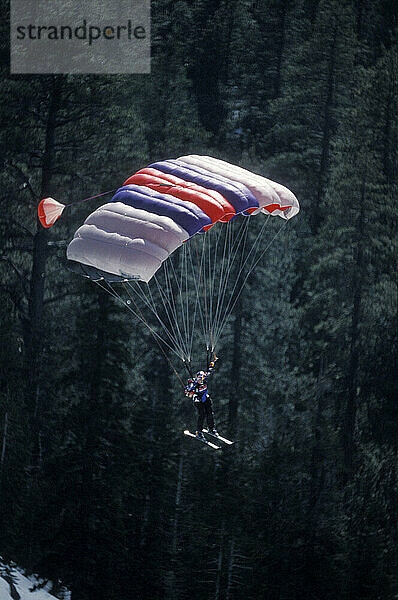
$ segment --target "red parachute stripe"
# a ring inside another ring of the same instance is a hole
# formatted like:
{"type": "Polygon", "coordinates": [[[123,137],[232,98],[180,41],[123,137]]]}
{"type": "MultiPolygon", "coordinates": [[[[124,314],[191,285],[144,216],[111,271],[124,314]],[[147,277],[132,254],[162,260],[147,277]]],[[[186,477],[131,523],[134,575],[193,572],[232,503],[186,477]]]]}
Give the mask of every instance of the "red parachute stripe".
{"type": "Polygon", "coordinates": [[[227,222],[235,215],[235,209],[219,192],[208,189],[192,182],[186,181],[170,174],[166,174],[154,168],[146,168],[140,170],[128,179],[123,185],[131,184],[144,185],[171,195],[183,200],[193,202],[203,210],[211,219],[214,223],[218,221],[227,222]],[[164,186],[170,184],[169,189],[164,186]]]}
{"type": "Polygon", "coordinates": [[[275,210],[284,211],[291,207],[287,206],[282,206],[279,204],[271,204],[263,207],[263,209],[266,209],[269,213],[273,213],[275,210]]]}
{"type": "Polygon", "coordinates": [[[169,182],[173,185],[177,185],[181,187],[192,189],[207,195],[223,206],[225,215],[225,221],[229,221],[236,213],[234,208],[229,201],[225,199],[223,195],[215,190],[212,190],[198,184],[183,179],[171,174],[169,174],[154,168],[147,167],[137,171],[137,174],[146,174],[151,175],[160,179],[165,183],[169,182]]]}

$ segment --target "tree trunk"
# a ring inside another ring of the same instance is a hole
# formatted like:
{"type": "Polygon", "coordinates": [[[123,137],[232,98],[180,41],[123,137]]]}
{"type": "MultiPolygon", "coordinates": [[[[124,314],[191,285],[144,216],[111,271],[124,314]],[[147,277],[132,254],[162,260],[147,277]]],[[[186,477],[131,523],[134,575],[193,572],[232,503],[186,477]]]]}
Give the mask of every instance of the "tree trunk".
{"type": "Polygon", "coordinates": [[[354,444],[354,437],[357,406],[356,400],[357,396],[360,334],[359,328],[362,292],[363,248],[364,211],[365,193],[366,184],[364,178],[362,185],[357,230],[357,237],[356,254],[353,267],[353,301],[351,321],[349,368],[347,375],[348,385],[343,427],[344,472],[343,477],[345,484],[351,479],[353,472],[354,444]]]}
{"type": "Polygon", "coordinates": [[[318,185],[316,197],[311,216],[311,224],[312,232],[316,235],[321,221],[321,202],[324,192],[327,177],[329,158],[330,141],[332,128],[331,117],[331,111],[333,103],[334,91],[335,66],[336,62],[336,44],[337,32],[335,28],[330,53],[328,74],[327,95],[324,110],[324,120],[322,140],[321,155],[318,178],[318,185]]]}
{"type": "Polygon", "coordinates": [[[180,509],[182,491],[183,479],[184,455],[181,447],[181,451],[179,461],[177,483],[175,501],[173,525],[172,529],[171,552],[171,566],[169,580],[169,597],[174,600],[177,596],[177,593],[175,589],[175,571],[177,562],[176,560],[178,548],[178,533],[180,509]]]}
{"type": "Polygon", "coordinates": [[[313,592],[313,562],[315,550],[314,545],[316,537],[316,529],[318,521],[319,503],[319,498],[324,485],[325,475],[325,467],[323,463],[324,455],[322,448],[322,423],[323,405],[321,383],[323,372],[323,361],[322,361],[316,387],[316,413],[313,426],[313,436],[314,440],[311,455],[310,476],[310,480],[307,509],[306,508],[305,529],[303,535],[305,543],[303,561],[303,568],[302,591],[298,590],[298,598],[303,598],[303,600],[312,596],[313,592]]]}
{"type": "Polygon", "coordinates": [[[359,41],[363,39],[363,9],[364,9],[362,0],[355,0],[354,7],[355,13],[356,29],[359,41]]]}
{"type": "Polygon", "coordinates": [[[281,84],[282,63],[283,59],[285,45],[286,27],[287,8],[287,4],[286,0],[285,0],[281,8],[280,19],[279,23],[280,37],[278,45],[277,56],[277,64],[275,81],[274,86],[274,98],[278,98],[280,94],[281,84]]]}
{"type": "Polygon", "coordinates": [[[179,512],[180,508],[182,489],[183,477],[183,473],[184,457],[181,449],[181,456],[180,454],[179,464],[177,485],[175,503],[175,511],[173,524],[172,551],[173,557],[175,556],[177,551],[178,529],[179,512]]]}
{"type": "Polygon", "coordinates": [[[1,492],[2,482],[2,478],[5,459],[6,445],[7,440],[8,418],[8,412],[6,412],[5,415],[3,431],[3,435],[2,448],[0,462],[0,490],[1,492]]]}
{"type": "Polygon", "coordinates": [[[242,353],[241,346],[242,324],[242,296],[240,296],[235,307],[235,318],[233,330],[233,348],[231,372],[231,381],[229,405],[228,427],[229,433],[233,440],[236,436],[237,428],[237,418],[239,406],[240,385],[241,367],[241,359],[242,353]]]}
{"type": "MultiPolygon", "coordinates": [[[[37,465],[38,461],[39,407],[39,399],[40,377],[42,370],[43,335],[42,326],[45,286],[45,273],[48,254],[48,246],[49,232],[38,223],[36,232],[33,238],[33,255],[28,302],[28,317],[25,329],[26,367],[26,386],[25,399],[31,422],[34,447],[31,459],[31,466],[37,465]]],[[[47,118],[45,143],[42,160],[41,185],[41,197],[44,198],[50,194],[51,183],[54,165],[55,139],[58,112],[61,107],[61,79],[56,78],[53,83],[53,87],[49,104],[47,118]]]]}
{"type": "Polygon", "coordinates": [[[391,133],[392,129],[392,124],[394,113],[394,106],[393,108],[395,91],[395,74],[392,67],[392,72],[390,75],[389,86],[386,106],[385,111],[384,138],[383,155],[383,170],[388,182],[392,182],[394,178],[394,162],[393,158],[391,133]]]}
{"type": "Polygon", "coordinates": [[[234,563],[235,555],[235,540],[236,539],[232,538],[230,548],[230,552],[228,564],[228,572],[227,583],[226,596],[226,600],[230,600],[232,590],[233,578],[234,563]]]}
{"type": "Polygon", "coordinates": [[[93,325],[96,331],[96,338],[92,348],[91,357],[91,368],[88,374],[89,380],[89,386],[86,400],[87,406],[84,412],[84,438],[81,451],[81,475],[79,497],[79,530],[77,536],[76,556],[79,556],[79,571],[74,573],[75,591],[80,590],[80,593],[88,594],[94,580],[93,551],[92,543],[93,535],[92,515],[96,502],[96,493],[94,477],[97,466],[97,450],[100,431],[98,421],[98,405],[100,401],[102,388],[108,320],[108,308],[109,298],[99,290],[97,296],[98,306],[97,317],[93,325]]]}
{"type": "Polygon", "coordinates": [[[220,600],[221,586],[222,571],[223,559],[223,555],[224,533],[224,525],[223,523],[221,534],[217,563],[216,580],[215,596],[215,600],[220,600]]]}
{"type": "MultiPolygon", "coordinates": [[[[31,430],[29,467],[27,472],[31,475],[27,481],[27,488],[34,499],[38,485],[37,473],[40,467],[41,456],[40,441],[40,382],[42,370],[42,355],[44,339],[44,333],[42,327],[45,287],[45,273],[48,254],[48,246],[49,232],[42,227],[37,218],[37,230],[33,238],[33,250],[28,301],[28,316],[24,323],[25,365],[25,401],[31,430]]],[[[62,93],[61,89],[62,79],[56,76],[52,81],[52,88],[47,115],[44,150],[42,154],[41,175],[41,198],[49,196],[54,165],[55,145],[55,138],[58,112],[61,107],[61,101],[62,93]]],[[[36,541],[35,528],[37,524],[35,521],[36,515],[34,504],[31,508],[30,521],[26,536],[27,552],[27,567],[33,563],[35,552],[34,548],[36,541]]]]}

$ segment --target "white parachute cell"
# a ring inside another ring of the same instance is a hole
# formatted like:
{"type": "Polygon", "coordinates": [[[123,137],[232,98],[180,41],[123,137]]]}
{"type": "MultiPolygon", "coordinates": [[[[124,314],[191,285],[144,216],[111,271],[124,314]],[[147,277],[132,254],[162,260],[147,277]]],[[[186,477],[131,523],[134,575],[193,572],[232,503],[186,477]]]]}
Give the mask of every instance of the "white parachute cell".
{"type": "Polygon", "coordinates": [[[289,219],[296,215],[299,211],[299,204],[295,195],[286,187],[276,182],[237,166],[222,160],[207,156],[193,155],[186,155],[177,159],[192,165],[195,165],[206,169],[216,174],[221,175],[239,183],[243,183],[256,197],[263,212],[279,216],[285,219],[289,219]]]}
{"type": "Polygon", "coordinates": [[[148,282],[165,259],[188,238],[187,232],[168,217],[156,215],[118,202],[107,204],[94,211],[77,231],[67,250],[68,259],[114,274],[148,282]]]}

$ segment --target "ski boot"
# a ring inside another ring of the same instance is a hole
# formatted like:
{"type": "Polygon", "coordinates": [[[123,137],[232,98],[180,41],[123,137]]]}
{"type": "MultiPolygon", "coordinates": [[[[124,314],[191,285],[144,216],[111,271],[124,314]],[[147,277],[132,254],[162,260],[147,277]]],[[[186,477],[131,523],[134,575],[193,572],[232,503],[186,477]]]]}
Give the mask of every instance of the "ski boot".
{"type": "Polygon", "coordinates": [[[196,435],[197,438],[201,440],[205,440],[206,439],[202,431],[196,431],[195,435],[196,435]]]}

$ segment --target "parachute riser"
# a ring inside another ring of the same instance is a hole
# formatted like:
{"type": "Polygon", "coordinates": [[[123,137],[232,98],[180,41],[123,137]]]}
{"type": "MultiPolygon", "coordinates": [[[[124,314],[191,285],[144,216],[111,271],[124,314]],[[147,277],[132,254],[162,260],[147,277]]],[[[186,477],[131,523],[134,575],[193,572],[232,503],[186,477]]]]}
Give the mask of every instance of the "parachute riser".
{"type": "Polygon", "coordinates": [[[206,357],[206,370],[208,370],[210,365],[211,359],[211,355],[210,348],[207,348],[206,357]]]}
{"type": "Polygon", "coordinates": [[[194,378],[192,367],[190,361],[188,362],[185,360],[183,360],[183,363],[187,371],[190,378],[194,378]]]}

